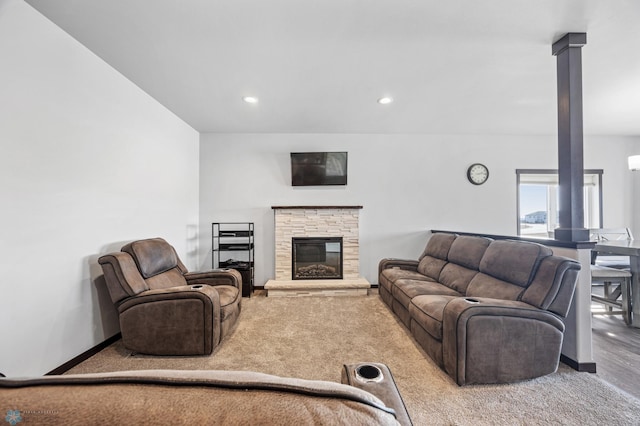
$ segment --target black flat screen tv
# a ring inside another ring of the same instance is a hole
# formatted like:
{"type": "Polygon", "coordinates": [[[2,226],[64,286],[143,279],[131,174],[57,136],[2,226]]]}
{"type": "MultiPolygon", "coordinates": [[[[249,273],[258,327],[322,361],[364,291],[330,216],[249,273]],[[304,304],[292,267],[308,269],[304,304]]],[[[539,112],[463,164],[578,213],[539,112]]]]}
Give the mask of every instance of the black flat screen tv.
{"type": "Polygon", "coordinates": [[[347,152],[298,152],[296,153],[291,153],[291,166],[292,186],[311,186],[334,185],[347,185],[347,152]]]}

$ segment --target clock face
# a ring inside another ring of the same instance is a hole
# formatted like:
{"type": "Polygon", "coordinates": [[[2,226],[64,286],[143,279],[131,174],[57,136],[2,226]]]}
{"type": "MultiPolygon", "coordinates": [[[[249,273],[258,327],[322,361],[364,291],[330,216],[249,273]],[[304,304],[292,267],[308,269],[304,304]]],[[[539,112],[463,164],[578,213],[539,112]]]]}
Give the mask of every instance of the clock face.
{"type": "Polygon", "coordinates": [[[468,179],[472,184],[479,185],[485,183],[489,176],[488,168],[484,165],[479,163],[475,163],[470,166],[467,171],[467,175],[468,179]]]}

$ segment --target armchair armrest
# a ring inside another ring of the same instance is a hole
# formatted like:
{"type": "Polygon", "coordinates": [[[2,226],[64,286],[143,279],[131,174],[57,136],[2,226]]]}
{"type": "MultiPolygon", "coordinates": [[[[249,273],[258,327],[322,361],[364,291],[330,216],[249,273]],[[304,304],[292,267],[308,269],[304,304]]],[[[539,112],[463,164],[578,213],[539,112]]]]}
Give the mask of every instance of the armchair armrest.
{"type": "Polygon", "coordinates": [[[204,285],[200,287],[190,285],[163,289],[149,290],[124,300],[118,307],[120,325],[124,346],[136,352],[160,355],[179,355],[210,354],[220,340],[221,322],[219,295],[215,287],[204,285]]]}
{"type": "Polygon", "coordinates": [[[162,289],[148,290],[136,295],[128,298],[118,305],[118,311],[121,313],[134,306],[143,304],[147,304],[157,302],[176,300],[185,300],[189,299],[198,300],[205,304],[214,303],[219,300],[219,296],[214,287],[204,285],[199,288],[197,284],[193,285],[173,287],[162,289]]]}
{"type": "Polygon", "coordinates": [[[414,271],[416,271],[419,263],[417,260],[402,259],[392,258],[384,258],[379,263],[379,268],[378,275],[385,269],[396,268],[414,271]]]}
{"type": "Polygon", "coordinates": [[[548,374],[556,371],[559,361],[564,329],[564,325],[560,318],[551,312],[536,308],[523,302],[477,297],[461,297],[453,299],[445,306],[443,314],[443,360],[444,368],[459,385],[478,383],[500,383],[523,380],[548,374]]]}
{"type": "Polygon", "coordinates": [[[241,290],[242,290],[242,276],[236,269],[215,269],[213,270],[198,272],[189,272],[183,275],[189,285],[196,285],[198,284],[211,286],[222,285],[226,285],[233,286],[241,290]]]}

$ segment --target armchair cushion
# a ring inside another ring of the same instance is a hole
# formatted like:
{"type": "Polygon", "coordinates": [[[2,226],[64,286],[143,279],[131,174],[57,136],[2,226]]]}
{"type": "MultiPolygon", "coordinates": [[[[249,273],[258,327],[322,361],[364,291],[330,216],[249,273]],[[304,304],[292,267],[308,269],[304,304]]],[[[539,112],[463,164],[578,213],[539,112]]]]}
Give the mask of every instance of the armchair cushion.
{"type": "Polygon", "coordinates": [[[242,275],[236,269],[218,269],[214,270],[197,272],[188,272],[183,275],[189,285],[196,285],[200,284],[205,285],[216,286],[223,285],[235,287],[241,290],[242,284],[242,275]]]}
{"type": "Polygon", "coordinates": [[[122,247],[122,251],[131,255],[137,265],[142,276],[146,279],[162,273],[177,267],[178,263],[178,258],[174,249],[164,240],[160,238],[154,238],[145,240],[135,241],[122,247]]]}

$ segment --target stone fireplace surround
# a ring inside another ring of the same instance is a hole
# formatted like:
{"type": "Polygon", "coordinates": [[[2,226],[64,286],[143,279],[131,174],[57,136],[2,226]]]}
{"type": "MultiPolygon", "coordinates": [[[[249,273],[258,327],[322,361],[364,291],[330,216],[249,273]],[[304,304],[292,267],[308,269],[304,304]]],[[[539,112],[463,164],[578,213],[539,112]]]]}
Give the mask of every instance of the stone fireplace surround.
{"type": "Polygon", "coordinates": [[[269,297],[288,296],[336,295],[366,295],[371,283],[359,275],[359,212],[362,206],[273,206],[275,221],[275,279],[267,281],[265,288],[269,297]],[[343,237],[343,279],[311,280],[292,280],[292,241],[293,237],[343,237]]]}

